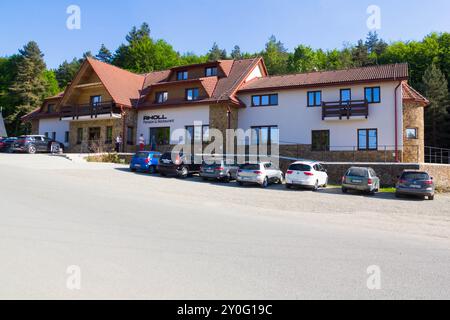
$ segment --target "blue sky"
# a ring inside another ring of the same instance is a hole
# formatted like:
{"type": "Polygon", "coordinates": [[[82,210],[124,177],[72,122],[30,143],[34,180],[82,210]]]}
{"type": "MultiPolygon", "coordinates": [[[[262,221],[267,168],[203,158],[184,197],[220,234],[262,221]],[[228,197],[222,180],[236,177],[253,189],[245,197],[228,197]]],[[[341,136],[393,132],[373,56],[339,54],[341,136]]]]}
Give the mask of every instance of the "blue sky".
{"type": "Polygon", "coordinates": [[[419,40],[431,31],[450,31],[450,0],[434,0],[427,3],[420,0],[228,0],[131,0],[125,1],[89,0],[25,0],[7,1],[1,0],[0,5],[0,56],[13,54],[29,40],[36,40],[45,54],[47,65],[53,68],[58,66],[63,60],[78,57],[85,51],[97,52],[102,42],[113,51],[117,48],[133,25],[139,25],[145,21],[149,23],[154,37],[164,39],[174,46],[175,50],[182,52],[192,51],[199,54],[206,52],[215,41],[229,51],[238,43],[242,50],[251,52],[260,51],[270,35],[275,34],[290,50],[302,43],[317,48],[340,48],[346,42],[352,43],[365,36],[369,30],[366,23],[369,16],[366,12],[369,5],[376,4],[381,8],[381,28],[378,32],[386,41],[403,40],[419,40]],[[81,7],[81,30],[67,30],[66,25],[67,15],[66,10],[71,3],[81,7]]]}

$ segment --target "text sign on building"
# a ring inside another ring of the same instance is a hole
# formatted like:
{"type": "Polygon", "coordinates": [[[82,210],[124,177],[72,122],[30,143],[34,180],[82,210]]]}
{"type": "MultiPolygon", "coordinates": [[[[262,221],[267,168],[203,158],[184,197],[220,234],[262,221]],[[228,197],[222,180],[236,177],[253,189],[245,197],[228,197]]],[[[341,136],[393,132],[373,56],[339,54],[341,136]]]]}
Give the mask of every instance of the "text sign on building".
{"type": "Polygon", "coordinates": [[[151,115],[149,116],[144,116],[143,119],[144,123],[149,124],[161,124],[172,123],[176,120],[172,119],[168,119],[165,115],[151,115]]]}

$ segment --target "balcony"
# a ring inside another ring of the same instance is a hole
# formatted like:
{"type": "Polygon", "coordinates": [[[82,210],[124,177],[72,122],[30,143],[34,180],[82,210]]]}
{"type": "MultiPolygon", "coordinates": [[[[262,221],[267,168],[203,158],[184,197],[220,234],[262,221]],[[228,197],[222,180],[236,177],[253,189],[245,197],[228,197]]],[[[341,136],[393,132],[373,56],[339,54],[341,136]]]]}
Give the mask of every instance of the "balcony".
{"type": "Polygon", "coordinates": [[[329,118],[337,118],[340,120],[345,119],[349,120],[352,118],[363,118],[367,119],[369,115],[369,104],[367,100],[353,100],[349,101],[324,102],[322,102],[322,120],[325,120],[329,118]]]}
{"type": "Polygon", "coordinates": [[[104,102],[97,104],[89,104],[69,106],[65,106],[61,108],[60,115],[61,120],[79,120],[80,118],[85,119],[101,119],[110,118],[114,117],[119,118],[121,117],[121,109],[113,102],[104,102]]]}

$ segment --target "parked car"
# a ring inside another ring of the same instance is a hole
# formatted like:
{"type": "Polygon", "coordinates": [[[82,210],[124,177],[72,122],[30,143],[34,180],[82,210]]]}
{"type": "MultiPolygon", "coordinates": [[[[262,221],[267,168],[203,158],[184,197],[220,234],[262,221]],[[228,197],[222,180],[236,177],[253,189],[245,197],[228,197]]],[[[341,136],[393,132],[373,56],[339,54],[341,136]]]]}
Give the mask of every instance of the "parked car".
{"type": "Polygon", "coordinates": [[[30,154],[34,154],[38,152],[44,152],[51,153],[49,152],[59,153],[64,151],[64,144],[56,141],[45,136],[37,135],[29,135],[27,136],[22,136],[17,139],[12,145],[11,150],[15,152],[26,152],[30,154]]]}
{"type": "Polygon", "coordinates": [[[234,163],[229,163],[226,159],[220,158],[210,158],[203,162],[202,166],[200,167],[200,171],[199,176],[204,180],[217,180],[227,182],[229,182],[236,179],[238,170],[239,170],[239,166],[233,162],[234,163]]]}
{"type": "Polygon", "coordinates": [[[186,178],[191,175],[199,173],[201,164],[195,164],[195,160],[193,155],[184,154],[182,153],[175,153],[167,152],[169,153],[164,153],[161,157],[157,168],[161,176],[176,176],[180,178],[186,178]]]}
{"type": "Polygon", "coordinates": [[[416,196],[421,197],[426,197],[430,200],[434,200],[435,192],[435,184],[432,177],[426,172],[419,171],[405,170],[399,178],[398,182],[396,186],[396,197],[400,197],[404,195],[416,196]]]}
{"type": "Polygon", "coordinates": [[[264,188],[266,188],[269,184],[273,183],[277,183],[282,184],[284,180],[283,177],[283,172],[279,169],[272,163],[268,162],[262,162],[255,164],[247,164],[241,165],[238,171],[237,176],[237,181],[239,185],[250,184],[257,184],[264,188]]]}
{"type": "Polygon", "coordinates": [[[147,172],[152,174],[156,172],[160,157],[161,157],[161,153],[157,152],[142,151],[136,153],[131,160],[130,166],[130,170],[133,172],[139,171],[143,172],[147,172]]]}
{"type": "Polygon", "coordinates": [[[380,187],[380,180],[372,168],[358,167],[352,167],[347,171],[345,175],[342,179],[342,192],[346,193],[350,190],[354,190],[363,192],[367,192],[372,195],[379,191],[380,187]]]}
{"type": "Polygon", "coordinates": [[[312,189],[313,191],[317,191],[321,187],[326,188],[328,184],[328,175],[326,170],[321,163],[312,161],[300,161],[294,163],[290,165],[286,173],[285,177],[286,183],[286,187],[289,189],[295,186],[303,187],[312,189]]]}
{"type": "Polygon", "coordinates": [[[0,140],[0,152],[11,152],[11,148],[13,143],[18,139],[16,138],[10,137],[12,138],[4,138],[0,140]]]}

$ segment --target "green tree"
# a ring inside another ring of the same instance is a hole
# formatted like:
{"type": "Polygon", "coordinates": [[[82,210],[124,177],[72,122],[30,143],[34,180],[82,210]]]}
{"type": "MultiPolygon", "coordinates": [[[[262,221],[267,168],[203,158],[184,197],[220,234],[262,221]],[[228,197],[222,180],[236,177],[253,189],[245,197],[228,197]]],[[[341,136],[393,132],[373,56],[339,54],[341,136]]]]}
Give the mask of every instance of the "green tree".
{"type": "Polygon", "coordinates": [[[423,83],[424,93],[431,103],[426,109],[425,115],[426,143],[427,145],[435,147],[441,147],[448,146],[448,131],[446,132],[448,125],[449,117],[448,115],[449,99],[448,83],[445,77],[438,67],[433,62],[427,69],[423,77],[423,83]]]}
{"type": "Polygon", "coordinates": [[[20,50],[19,49],[20,57],[17,63],[17,74],[9,89],[16,99],[16,104],[14,112],[8,116],[7,121],[15,124],[14,129],[14,133],[21,133],[24,129],[19,118],[41,105],[43,99],[47,93],[48,85],[44,74],[46,70],[46,66],[43,57],[43,55],[36,42],[31,41],[20,50]]]}
{"type": "Polygon", "coordinates": [[[64,89],[72,81],[79,69],[81,65],[80,59],[78,59],[74,58],[71,62],[65,61],[56,69],[55,74],[57,80],[60,88],[64,89]]]}
{"type": "Polygon", "coordinates": [[[302,72],[319,71],[320,65],[317,54],[312,48],[308,46],[301,45],[296,47],[293,54],[288,57],[287,66],[288,72],[296,73],[298,72],[302,72]]]}
{"type": "Polygon", "coordinates": [[[220,60],[227,59],[227,53],[225,49],[220,49],[217,43],[214,43],[213,46],[208,53],[208,61],[215,61],[220,60]]]}
{"type": "Polygon", "coordinates": [[[103,62],[107,63],[111,63],[113,58],[113,56],[110,50],[103,44],[102,44],[97,55],[96,56],[97,59],[103,62]]]}
{"type": "Polygon", "coordinates": [[[237,45],[235,45],[231,53],[231,55],[232,59],[237,60],[239,60],[243,58],[243,57],[240,47],[237,45]]]}
{"type": "Polygon", "coordinates": [[[271,36],[266,44],[265,49],[261,54],[265,61],[269,74],[275,75],[287,73],[288,68],[288,64],[289,54],[283,43],[277,40],[275,36],[271,36]]]}

